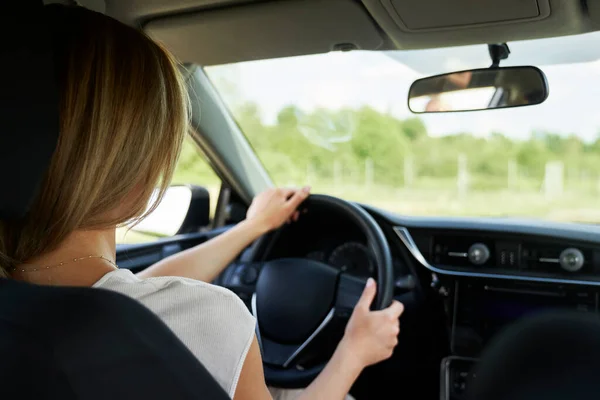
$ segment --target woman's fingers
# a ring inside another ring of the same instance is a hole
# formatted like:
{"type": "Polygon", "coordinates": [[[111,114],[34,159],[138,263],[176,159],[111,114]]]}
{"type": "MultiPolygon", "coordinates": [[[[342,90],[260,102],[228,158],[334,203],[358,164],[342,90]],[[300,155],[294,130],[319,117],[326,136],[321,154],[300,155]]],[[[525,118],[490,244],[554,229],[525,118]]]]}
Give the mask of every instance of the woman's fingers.
{"type": "Polygon", "coordinates": [[[392,303],[386,310],[390,315],[396,318],[400,317],[404,310],[404,305],[398,301],[394,300],[392,303]]]}
{"type": "Polygon", "coordinates": [[[377,291],[376,282],[371,278],[369,278],[366,284],[362,294],[357,303],[354,310],[359,310],[366,313],[369,312],[370,306],[374,299],[377,291]]]}
{"type": "Polygon", "coordinates": [[[286,222],[288,224],[289,224],[293,222],[297,222],[299,218],[300,213],[298,212],[300,211],[295,211],[292,215],[286,222]]]}
{"type": "Polygon", "coordinates": [[[377,315],[381,321],[380,326],[382,326],[382,331],[383,335],[382,339],[384,344],[387,348],[392,349],[398,344],[398,336],[400,332],[400,323],[399,318],[404,310],[404,305],[397,301],[393,301],[389,307],[383,310],[371,312],[377,315]]]}
{"type": "Polygon", "coordinates": [[[287,200],[292,196],[299,190],[296,188],[291,188],[287,187],[285,188],[280,188],[278,189],[280,194],[287,200]]]}
{"type": "Polygon", "coordinates": [[[398,343],[398,337],[396,336],[390,336],[390,337],[387,342],[387,346],[394,348],[398,343]]]}
{"type": "Polygon", "coordinates": [[[388,306],[388,308],[374,312],[392,321],[398,320],[399,316],[400,317],[404,310],[404,305],[398,301],[394,300],[390,306],[388,306]]]}
{"type": "Polygon", "coordinates": [[[295,191],[293,195],[287,200],[286,206],[288,210],[292,211],[292,210],[296,211],[299,205],[308,197],[310,192],[310,188],[309,187],[305,187],[305,188],[295,191]]]}

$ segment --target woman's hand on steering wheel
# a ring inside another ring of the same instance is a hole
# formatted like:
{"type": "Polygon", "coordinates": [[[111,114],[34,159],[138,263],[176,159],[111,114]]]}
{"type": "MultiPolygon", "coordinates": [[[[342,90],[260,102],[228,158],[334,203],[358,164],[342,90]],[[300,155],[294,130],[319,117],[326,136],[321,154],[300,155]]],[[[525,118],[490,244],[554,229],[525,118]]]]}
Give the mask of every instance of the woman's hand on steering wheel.
{"type": "Polygon", "coordinates": [[[400,331],[399,317],[404,312],[404,306],[399,301],[393,301],[391,305],[385,309],[377,311],[371,311],[370,307],[376,295],[376,285],[373,279],[369,278],[360,299],[356,305],[346,328],[344,336],[337,349],[346,353],[346,359],[356,360],[358,367],[363,368],[389,358],[398,342],[398,335],[400,331]]]}
{"type": "Polygon", "coordinates": [[[299,215],[297,208],[310,194],[310,187],[307,186],[301,189],[281,188],[271,188],[257,195],[252,202],[247,213],[247,221],[256,223],[260,230],[265,233],[278,228],[286,222],[297,220],[299,215]]]}

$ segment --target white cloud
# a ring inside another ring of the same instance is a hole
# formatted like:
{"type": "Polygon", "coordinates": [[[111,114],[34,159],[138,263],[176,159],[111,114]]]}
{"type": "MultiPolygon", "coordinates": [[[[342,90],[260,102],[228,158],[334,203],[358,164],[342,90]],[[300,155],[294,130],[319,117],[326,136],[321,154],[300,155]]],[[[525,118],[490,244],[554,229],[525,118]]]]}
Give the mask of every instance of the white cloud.
{"type": "Polygon", "coordinates": [[[318,81],[305,86],[302,91],[301,97],[297,99],[297,103],[302,109],[311,110],[318,107],[322,107],[330,109],[338,109],[347,105],[347,100],[353,98],[357,95],[353,91],[353,87],[341,81],[318,81]]]}
{"type": "Polygon", "coordinates": [[[374,65],[366,68],[360,71],[360,77],[366,79],[410,79],[415,80],[421,78],[422,75],[408,67],[396,61],[386,61],[378,65],[374,65]]]}
{"type": "Polygon", "coordinates": [[[463,61],[457,57],[451,57],[447,59],[446,59],[443,64],[443,70],[454,71],[459,71],[471,68],[469,64],[463,61]]]}

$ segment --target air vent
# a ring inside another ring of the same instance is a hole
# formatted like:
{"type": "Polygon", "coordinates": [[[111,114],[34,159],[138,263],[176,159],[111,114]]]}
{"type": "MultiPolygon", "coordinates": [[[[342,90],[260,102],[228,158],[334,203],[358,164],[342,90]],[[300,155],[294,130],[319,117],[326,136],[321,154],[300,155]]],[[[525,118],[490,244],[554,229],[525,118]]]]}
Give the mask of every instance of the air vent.
{"type": "Polygon", "coordinates": [[[465,266],[488,267],[494,265],[495,261],[496,253],[493,241],[473,236],[450,236],[440,235],[433,237],[432,250],[432,261],[434,265],[457,266],[465,266]]]}
{"type": "Polygon", "coordinates": [[[470,236],[447,236],[435,236],[433,240],[433,250],[432,252],[434,265],[457,267],[470,267],[470,269],[483,269],[488,270],[492,268],[506,270],[515,271],[520,268],[521,252],[521,245],[518,241],[498,240],[492,239],[488,237],[470,236]]]}
{"type": "Polygon", "coordinates": [[[594,272],[594,252],[586,248],[564,245],[560,246],[554,245],[547,245],[532,243],[528,243],[523,245],[521,260],[521,266],[524,271],[537,272],[575,274],[576,273],[590,273],[594,272]]]}

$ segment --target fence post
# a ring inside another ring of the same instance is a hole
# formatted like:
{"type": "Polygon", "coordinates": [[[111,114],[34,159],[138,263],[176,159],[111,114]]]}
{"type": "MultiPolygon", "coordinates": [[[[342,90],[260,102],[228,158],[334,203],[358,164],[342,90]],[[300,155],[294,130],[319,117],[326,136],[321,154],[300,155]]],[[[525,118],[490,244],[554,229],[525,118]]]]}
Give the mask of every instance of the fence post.
{"type": "Polygon", "coordinates": [[[374,180],[374,168],[373,159],[369,158],[365,160],[365,186],[368,191],[372,188],[374,180]]]}
{"type": "Polygon", "coordinates": [[[407,155],[404,159],[404,186],[407,187],[412,187],[414,182],[414,176],[413,159],[411,155],[407,155]]]}
{"type": "Polygon", "coordinates": [[[309,185],[313,185],[314,181],[314,173],[315,169],[313,164],[314,163],[310,162],[308,164],[307,162],[306,173],[306,184],[309,185]]]}
{"type": "Polygon", "coordinates": [[[560,161],[555,161],[553,162],[547,162],[545,166],[545,173],[544,177],[543,188],[546,199],[551,199],[558,196],[562,195],[564,187],[564,164],[560,161]]]}
{"type": "Polygon", "coordinates": [[[467,158],[465,154],[461,153],[458,157],[458,165],[457,184],[458,194],[460,198],[464,198],[467,194],[468,188],[468,179],[469,181],[467,166],[467,158]]]}
{"type": "Polygon", "coordinates": [[[508,189],[511,190],[516,190],[518,185],[518,167],[516,161],[512,159],[508,161],[508,189]]]}
{"type": "Polygon", "coordinates": [[[337,190],[341,190],[342,180],[342,168],[341,164],[339,160],[334,160],[334,185],[337,190]]]}

